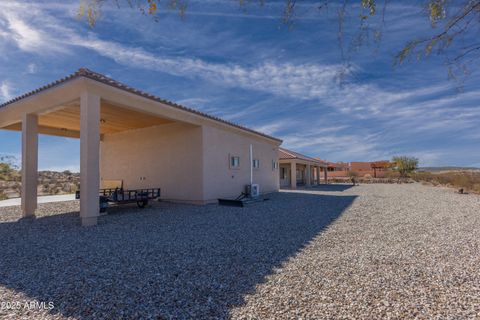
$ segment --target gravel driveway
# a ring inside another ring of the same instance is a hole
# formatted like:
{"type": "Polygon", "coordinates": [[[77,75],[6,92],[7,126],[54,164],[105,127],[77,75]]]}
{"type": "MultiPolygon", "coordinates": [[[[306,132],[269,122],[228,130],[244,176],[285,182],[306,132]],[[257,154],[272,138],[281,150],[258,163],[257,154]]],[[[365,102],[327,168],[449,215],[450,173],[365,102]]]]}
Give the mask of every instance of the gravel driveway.
{"type": "Polygon", "coordinates": [[[452,190],[415,185],[398,185],[326,186],[305,191],[283,192],[272,195],[269,201],[246,208],[177,205],[160,203],[143,210],[132,208],[112,209],[110,214],[101,218],[97,227],[85,228],[79,227],[78,202],[41,204],[36,219],[20,219],[19,207],[0,208],[0,318],[53,319],[227,318],[243,319],[340,318],[480,318],[480,196],[457,195],[452,190]]]}

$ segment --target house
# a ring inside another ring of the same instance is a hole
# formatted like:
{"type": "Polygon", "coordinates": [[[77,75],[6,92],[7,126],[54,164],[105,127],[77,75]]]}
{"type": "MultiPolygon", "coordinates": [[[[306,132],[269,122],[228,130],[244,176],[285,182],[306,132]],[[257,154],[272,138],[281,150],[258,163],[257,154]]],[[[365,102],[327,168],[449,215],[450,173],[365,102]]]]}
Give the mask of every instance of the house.
{"type": "Polygon", "coordinates": [[[389,160],[380,160],[382,161],[364,162],[350,162],[350,171],[353,172],[362,177],[366,176],[370,176],[376,178],[381,178],[385,177],[385,173],[389,171],[391,166],[389,160]]]}
{"type": "Polygon", "coordinates": [[[162,199],[199,204],[214,202],[219,198],[237,197],[251,181],[259,185],[262,194],[279,190],[278,169],[278,149],[282,141],[273,137],[162,99],[130,87],[98,73],[85,69],[80,69],[73,74],[0,105],[0,128],[22,132],[22,211],[24,216],[34,215],[37,203],[38,133],[80,139],[80,216],[83,225],[95,225],[99,214],[99,189],[103,181],[121,180],[125,189],[152,188],[162,188],[162,199]],[[253,159],[249,159],[251,147],[253,159]]]}
{"type": "Polygon", "coordinates": [[[325,168],[321,168],[321,172],[326,169],[328,172],[328,176],[331,177],[348,177],[349,173],[350,167],[349,163],[341,162],[330,162],[325,160],[325,161],[318,158],[315,158],[319,160],[327,163],[327,167],[325,168]]]}
{"type": "Polygon", "coordinates": [[[289,150],[283,148],[279,148],[278,154],[280,166],[279,175],[280,188],[284,188],[288,187],[294,189],[299,185],[311,186],[313,184],[320,184],[320,172],[324,171],[324,181],[327,181],[327,169],[326,171],[327,164],[320,160],[289,150]]]}
{"type": "MultiPolygon", "coordinates": [[[[327,166],[328,176],[332,178],[345,178],[351,175],[356,175],[361,177],[370,176],[376,178],[381,178],[385,177],[386,173],[391,170],[391,163],[387,160],[380,160],[382,161],[364,162],[352,162],[348,163],[344,162],[327,162],[327,166]]],[[[321,170],[325,170],[322,167],[321,170]]]]}

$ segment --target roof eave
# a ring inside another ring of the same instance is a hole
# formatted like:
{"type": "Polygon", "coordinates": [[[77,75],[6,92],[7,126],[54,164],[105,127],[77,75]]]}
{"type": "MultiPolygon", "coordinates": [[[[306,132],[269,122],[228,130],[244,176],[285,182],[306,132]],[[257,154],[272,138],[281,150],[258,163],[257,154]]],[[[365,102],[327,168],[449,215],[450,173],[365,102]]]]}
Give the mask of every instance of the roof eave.
{"type": "Polygon", "coordinates": [[[142,91],[126,85],[122,83],[98,73],[89,70],[85,68],[81,68],[73,74],[50,83],[39,88],[31,91],[0,104],[0,109],[14,104],[19,101],[33,96],[47,90],[81,77],[105,84],[115,88],[120,89],[157,102],[185,111],[195,114],[201,117],[221,123],[241,130],[257,136],[271,140],[280,145],[283,141],[277,138],[234,123],[184,106],[142,91]]]}

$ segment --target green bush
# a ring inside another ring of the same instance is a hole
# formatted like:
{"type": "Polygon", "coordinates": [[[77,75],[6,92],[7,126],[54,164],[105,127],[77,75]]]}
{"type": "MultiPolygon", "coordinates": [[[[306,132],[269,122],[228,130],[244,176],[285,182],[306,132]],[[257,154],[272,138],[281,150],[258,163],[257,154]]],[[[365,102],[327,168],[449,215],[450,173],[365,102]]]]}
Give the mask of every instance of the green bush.
{"type": "Polygon", "coordinates": [[[418,159],[414,157],[404,156],[396,156],[392,158],[393,168],[396,171],[400,174],[400,176],[404,178],[409,176],[417,169],[419,161],[418,159]]]}

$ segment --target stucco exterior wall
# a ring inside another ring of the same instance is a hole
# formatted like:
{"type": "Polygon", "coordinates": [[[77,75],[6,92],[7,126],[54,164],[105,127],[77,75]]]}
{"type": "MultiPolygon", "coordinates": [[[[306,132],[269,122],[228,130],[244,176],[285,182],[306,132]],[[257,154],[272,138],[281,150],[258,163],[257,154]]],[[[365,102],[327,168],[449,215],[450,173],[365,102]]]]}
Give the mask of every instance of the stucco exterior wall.
{"type": "Polygon", "coordinates": [[[198,203],[203,203],[203,172],[202,149],[202,127],[179,123],[170,124],[128,131],[104,136],[101,146],[101,178],[107,180],[123,180],[125,188],[147,188],[160,187],[162,192],[162,199],[198,203]]]}
{"type": "Polygon", "coordinates": [[[250,184],[250,169],[249,146],[253,144],[253,158],[260,161],[258,169],[253,169],[253,183],[259,184],[261,193],[268,193],[278,191],[279,187],[279,172],[278,168],[273,168],[272,160],[278,164],[278,145],[266,141],[261,139],[255,139],[251,137],[222,130],[213,127],[203,126],[203,141],[204,151],[203,155],[204,169],[203,173],[204,181],[204,197],[207,202],[211,202],[215,201],[219,198],[228,198],[237,197],[241,192],[245,190],[245,185],[250,184]],[[230,155],[240,156],[240,168],[234,168],[230,167],[230,155]]]}
{"type": "Polygon", "coordinates": [[[349,177],[350,172],[348,171],[327,171],[328,177],[349,177]]]}
{"type": "Polygon", "coordinates": [[[372,170],[370,162],[351,162],[350,165],[350,170],[358,172],[366,171],[370,171],[372,170]]]}

